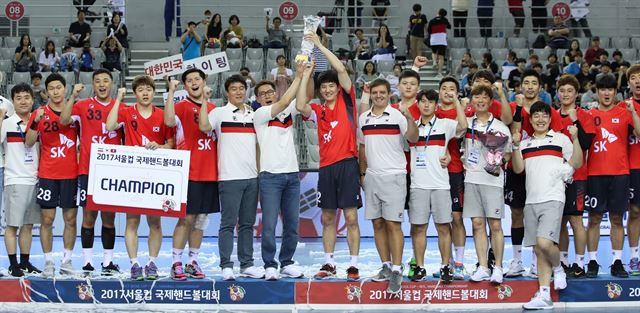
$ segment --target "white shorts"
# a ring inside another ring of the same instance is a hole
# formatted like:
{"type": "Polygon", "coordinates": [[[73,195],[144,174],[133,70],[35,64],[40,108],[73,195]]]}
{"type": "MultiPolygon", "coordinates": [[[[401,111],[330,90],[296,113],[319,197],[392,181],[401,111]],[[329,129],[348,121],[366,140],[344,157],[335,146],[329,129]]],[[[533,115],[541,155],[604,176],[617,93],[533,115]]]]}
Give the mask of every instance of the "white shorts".
{"type": "Polygon", "coordinates": [[[371,220],[381,218],[390,221],[403,222],[406,194],[406,174],[376,175],[368,172],[364,179],[364,187],[366,203],[365,204],[365,218],[371,220]]]}

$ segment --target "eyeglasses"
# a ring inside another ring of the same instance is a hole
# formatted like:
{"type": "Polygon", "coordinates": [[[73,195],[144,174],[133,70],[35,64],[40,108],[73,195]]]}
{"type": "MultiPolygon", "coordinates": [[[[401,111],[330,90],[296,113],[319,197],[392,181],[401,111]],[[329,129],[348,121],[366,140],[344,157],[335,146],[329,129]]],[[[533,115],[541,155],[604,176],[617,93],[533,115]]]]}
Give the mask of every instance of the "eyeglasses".
{"type": "Polygon", "coordinates": [[[262,92],[258,93],[258,97],[270,96],[275,94],[275,90],[268,90],[270,91],[262,92]]]}

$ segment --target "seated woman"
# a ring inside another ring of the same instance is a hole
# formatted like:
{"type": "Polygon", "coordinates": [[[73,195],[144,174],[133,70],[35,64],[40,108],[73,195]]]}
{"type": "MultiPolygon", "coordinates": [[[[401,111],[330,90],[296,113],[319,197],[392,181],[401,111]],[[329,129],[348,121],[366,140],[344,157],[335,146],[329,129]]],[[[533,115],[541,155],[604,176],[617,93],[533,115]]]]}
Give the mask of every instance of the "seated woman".
{"type": "Polygon", "coordinates": [[[222,31],[221,20],[221,15],[217,13],[213,15],[212,20],[209,24],[207,28],[206,36],[205,37],[208,44],[208,47],[213,49],[221,47],[221,41],[220,39],[222,31]]]}
{"type": "Polygon", "coordinates": [[[38,62],[40,67],[40,72],[57,72],[59,67],[60,55],[56,51],[54,41],[48,41],[44,50],[40,54],[38,62]]]}
{"type": "Polygon", "coordinates": [[[36,72],[38,69],[38,64],[36,60],[35,51],[35,47],[33,47],[28,34],[24,34],[21,38],[19,46],[15,48],[15,60],[14,58],[16,72],[36,72]]]}
{"type": "Polygon", "coordinates": [[[383,24],[378,28],[378,35],[376,41],[376,53],[373,57],[372,60],[376,62],[380,60],[395,60],[395,50],[392,36],[389,32],[387,25],[383,24]]]}
{"type": "Polygon", "coordinates": [[[371,61],[367,61],[364,66],[364,69],[362,74],[357,78],[356,83],[359,92],[361,93],[365,84],[367,84],[372,81],[378,78],[381,78],[381,74],[377,73],[375,64],[371,61]]]}
{"type": "Polygon", "coordinates": [[[229,19],[229,23],[230,25],[225,32],[226,46],[228,48],[243,48],[243,38],[244,40],[243,28],[239,25],[240,23],[239,19],[236,15],[232,15],[229,19]]]}

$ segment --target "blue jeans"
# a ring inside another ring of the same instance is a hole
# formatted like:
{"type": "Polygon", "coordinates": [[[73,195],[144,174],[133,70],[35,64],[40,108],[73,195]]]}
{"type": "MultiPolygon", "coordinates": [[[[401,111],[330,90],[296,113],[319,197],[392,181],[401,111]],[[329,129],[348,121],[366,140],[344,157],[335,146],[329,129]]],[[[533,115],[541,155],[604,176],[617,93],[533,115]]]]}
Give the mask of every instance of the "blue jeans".
{"type": "Polygon", "coordinates": [[[261,172],[259,176],[260,199],[262,210],[262,233],[261,250],[265,268],[271,267],[278,268],[278,264],[275,260],[276,246],[275,231],[279,212],[282,216],[282,242],[279,255],[279,262],[282,267],[293,264],[292,258],[297,247],[300,204],[300,181],[297,172],[293,173],[289,173],[275,174],[267,172],[261,172]]]}
{"type": "Polygon", "coordinates": [[[230,260],[233,249],[234,238],[234,228],[238,225],[237,255],[240,262],[241,270],[253,266],[253,228],[256,218],[258,190],[258,185],[257,178],[251,179],[247,179],[224,181],[219,181],[219,191],[221,207],[221,224],[219,230],[219,244],[220,264],[221,268],[232,268],[234,263],[230,260]]]}

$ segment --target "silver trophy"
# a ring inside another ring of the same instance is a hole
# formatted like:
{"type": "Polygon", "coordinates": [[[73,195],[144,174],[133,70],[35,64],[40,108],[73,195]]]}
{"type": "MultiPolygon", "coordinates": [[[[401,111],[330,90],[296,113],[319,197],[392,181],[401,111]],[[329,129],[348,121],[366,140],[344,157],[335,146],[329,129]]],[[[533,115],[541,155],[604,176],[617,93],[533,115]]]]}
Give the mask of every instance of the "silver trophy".
{"type": "MultiPolygon", "coordinates": [[[[296,62],[302,61],[303,62],[310,62],[312,53],[314,47],[314,43],[308,40],[303,39],[301,44],[301,48],[295,59],[296,62]]],[[[318,27],[321,22],[322,18],[317,16],[307,15],[309,16],[304,16],[304,34],[315,33],[318,27]]]]}

